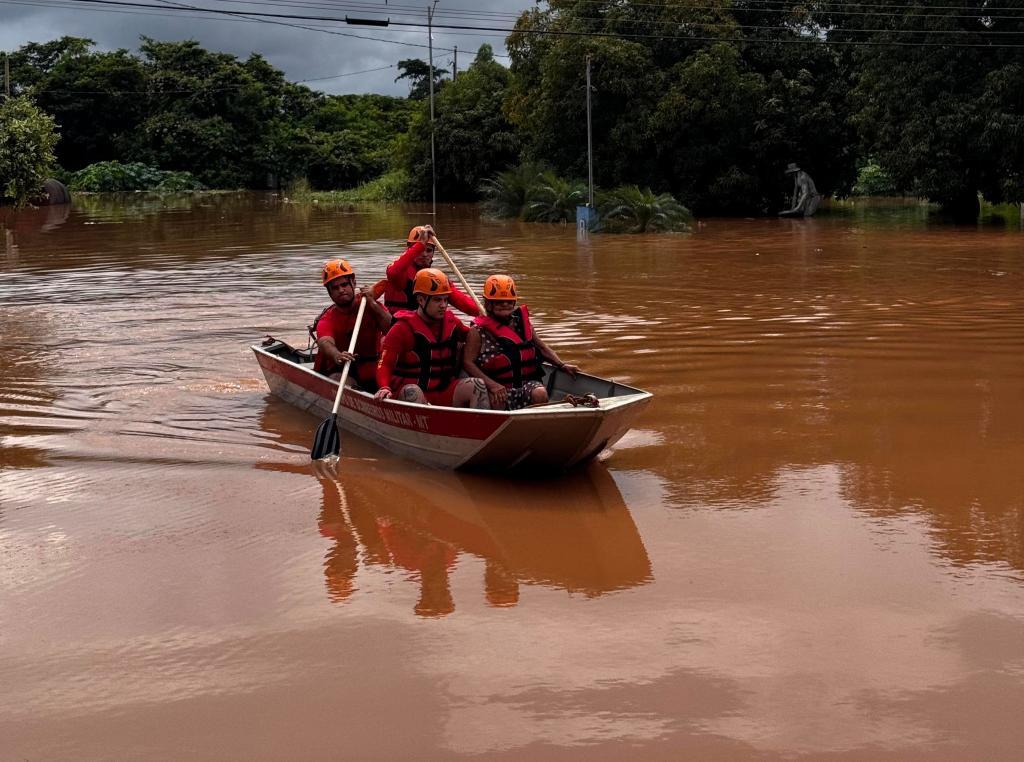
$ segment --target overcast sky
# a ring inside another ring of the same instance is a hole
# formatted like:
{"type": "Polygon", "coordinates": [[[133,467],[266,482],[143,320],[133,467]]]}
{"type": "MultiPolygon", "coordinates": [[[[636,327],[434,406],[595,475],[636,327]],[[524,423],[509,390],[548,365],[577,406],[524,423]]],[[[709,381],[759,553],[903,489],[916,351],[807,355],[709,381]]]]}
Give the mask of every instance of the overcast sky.
{"type": "MultiPolygon", "coordinates": [[[[384,28],[295,19],[236,20],[179,7],[183,5],[223,10],[315,16],[371,18],[418,25],[426,23],[426,1],[421,6],[405,0],[195,0],[117,0],[163,6],[167,10],[155,11],[71,0],[0,0],[0,50],[13,50],[28,42],[44,42],[66,35],[91,38],[99,50],[137,49],[140,34],[167,41],[196,39],[206,48],[246,57],[253,51],[261,54],[291,81],[312,80],[306,85],[330,93],[361,93],[408,94],[408,85],[394,82],[397,71],[393,68],[329,79],[322,78],[382,67],[393,67],[400,58],[428,58],[428,48],[397,44],[393,41],[427,45],[426,28],[384,28]],[[281,24],[323,27],[331,32],[292,28],[281,24]]],[[[434,23],[479,27],[511,28],[518,13],[534,4],[533,0],[441,0],[438,4],[434,23]]],[[[466,68],[481,43],[491,43],[497,56],[505,53],[504,34],[443,30],[434,31],[435,65],[451,70],[452,48],[458,47],[459,69],[466,68]]]]}

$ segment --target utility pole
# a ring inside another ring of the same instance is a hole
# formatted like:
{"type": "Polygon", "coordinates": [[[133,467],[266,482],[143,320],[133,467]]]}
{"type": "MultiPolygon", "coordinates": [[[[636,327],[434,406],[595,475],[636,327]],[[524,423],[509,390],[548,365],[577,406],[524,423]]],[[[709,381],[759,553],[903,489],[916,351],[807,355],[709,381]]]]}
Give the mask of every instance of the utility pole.
{"type": "Polygon", "coordinates": [[[434,0],[433,6],[427,5],[428,27],[429,82],[430,117],[431,159],[432,189],[432,215],[436,223],[436,167],[435,134],[434,87],[434,70],[432,50],[432,19],[438,0],[434,0]]]}
{"type": "Polygon", "coordinates": [[[5,52],[4,55],[4,89],[6,97],[9,99],[11,95],[10,73],[9,60],[9,54],[5,52]]]}
{"type": "Polygon", "coordinates": [[[588,178],[589,188],[589,197],[588,208],[594,209],[594,193],[593,170],[592,143],[591,78],[591,54],[586,55],[586,101],[587,125],[588,178]]]}
{"type": "Polygon", "coordinates": [[[458,49],[456,44],[454,47],[453,78],[452,76],[453,83],[457,77],[458,69],[458,65],[457,61],[458,55],[458,49]]]}

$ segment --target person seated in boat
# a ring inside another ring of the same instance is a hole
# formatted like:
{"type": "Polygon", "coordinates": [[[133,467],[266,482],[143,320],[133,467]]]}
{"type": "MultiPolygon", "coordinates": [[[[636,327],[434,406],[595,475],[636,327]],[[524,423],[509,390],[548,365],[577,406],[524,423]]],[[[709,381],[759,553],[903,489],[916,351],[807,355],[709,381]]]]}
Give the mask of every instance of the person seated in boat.
{"type": "MultiPolygon", "coordinates": [[[[386,283],[384,293],[385,306],[393,315],[400,310],[416,311],[418,306],[413,290],[416,275],[420,270],[431,267],[436,247],[433,228],[429,225],[412,227],[407,237],[405,252],[386,268],[386,283]]],[[[481,314],[473,299],[452,285],[451,289],[450,302],[452,306],[467,315],[474,316],[481,314]]]]}
{"type": "Polygon", "coordinates": [[[395,396],[404,401],[424,404],[485,409],[489,407],[485,383],[479,378],[457,378],[460,371],[460,344],[465,341],[469,330],[448,307],[453,290],[447,276],[439,270],[427,267],[416,274],[413,289],[417,304],[417,311],[400,310],[393,317],[393,324],[383,341],[381,358],[377,368],[378,401],[395,396]]]}
{"type": "Polygon", "coordinates": [[[345,363],[351,360],[353,364],[348,379],[367,391],[376,391],[376,371],[381,338],[391,325],[392,317],[375,298],[373,286],[364,286],[360,291],[356,290],[356,276],[348,261],[336,258],[325,263],[322,269],[322,282],[333,303],[323,310],[314,322],[311,331],[316,341],[318,350],[314,357],[314,371],[333,378],[339,378],[345,363]],[[368,299],[354,353],[346,351],[350,343],[361,299],[368,299]]]}
{"type": "Polygon", "coordinates": [[[467,339],[463,362],[465,371],[472,377],[483,380],[487,387],[491,408],[513,410],[548,401],[548,394],[540,379],[544,376],[541,362],[544,358],[573,377],[580,371],[577,366],[562,362],[555,351],[534,334],[527,306],[517,306],[518,297],[514,280],[509,275],[492,275],[485,280],[483,293],[486,315],[475,318],[467,339]]]}

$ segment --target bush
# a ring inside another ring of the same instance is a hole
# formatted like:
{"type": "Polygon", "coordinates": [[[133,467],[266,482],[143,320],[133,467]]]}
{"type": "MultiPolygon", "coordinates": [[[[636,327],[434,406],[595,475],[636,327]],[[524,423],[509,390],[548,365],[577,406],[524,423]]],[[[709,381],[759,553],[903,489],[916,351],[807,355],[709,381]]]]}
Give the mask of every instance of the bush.
{"type": "Polygon", "coordinates": [[[539,164],[527,162],[499,173],[483,182],[479,190],[484,199],[483,206],[485,213],[492,217],[525,219],[528,214],[531,197],[545,168],[539,164]]]}
{"type": "Polygon", "coordinates": [[[10,201],[19,206],[28,203],[41,189],[44,181],[55,163],[54,148],[58,140],[53,118],[40,110],[26,97],[7,98],[0,106],[0,201],[10,201]]]}
{"type": "Polygon", "coordinates": [[[530,200],[525,218],[530,221],[567,223],[575,220],[576,207],[585,204],[587,200],[587,188],[581,181],[564,179],[551,172],[544,172],[539,176],[529,192],[530,200]]]}
{"type": "Polygon", "coordinates": [[[648,188],[641,190],[635,185],[619,186],[605,196],[599,205],[603,228],[609,232],[623,232],[636,233],[678,231],[686,230],[690,212],[670,194],[666,193],[656,195],[648,188]]]}
{"type": "Polygon", "coordinates": [[[189,192],[203,190],[204,186],[189,172],[183,171],[165,171],[162,178],[154,190],[161,192],[189,192]]]}
{"type": "Polygon", "coordinates": [[[869,159],[867,163],[859,169],[857,179],[852,191],[853,195],[864,196],[886,196],[901,195],[895,183],[876,161],[869,159]]]}
{"type": "Polygon", "coordinates": [[[367,202],[400,203],[410,200],[410,183],[408,174],[403,170],[394,170],[352,189],[332,191],[314,191],[310,189],[309,183],[304,177],[292,182],[286,190],[286,196],[296,201],[310,201],[322,204],[367,202]]]}
{"type": "Polygon", "coordinates": [[[173,192],[201,190],[203,187],[190,172],[163,171],[140,162],[135,162],[123,164],[116,161],[107,161],[92,164],[73,174],[69,186],[72,190],[90,192],[120,192],[143,191],[173,192]]]}

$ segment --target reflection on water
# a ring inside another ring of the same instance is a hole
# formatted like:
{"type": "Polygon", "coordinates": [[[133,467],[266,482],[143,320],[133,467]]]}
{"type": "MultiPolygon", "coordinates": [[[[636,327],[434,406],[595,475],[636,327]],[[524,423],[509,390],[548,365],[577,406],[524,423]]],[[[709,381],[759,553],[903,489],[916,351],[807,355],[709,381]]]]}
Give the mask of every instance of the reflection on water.
{"type": "Polygon", "coordinates": [[[359,563],[405,571],[421,590],[414,612],[422,616],[443,616],[456,610],[448,578],[463,553],[485,561],[483,583],[485,600],[492,606],[514,606],[519,600],[520,584],[543,584],[592,597],[645,583],[651,579],[650,563],[635,525],[611,476],[599,464],[559,481],[555,495],[551,484],[489,479],[471,475],[451,475],[417,469],[410,472],[369,471],[361,473],[358,479],[345,479],[342,466],[315,463],[314,470],[323,488],[323,504],[319,519],[320,533],[336,540],[323,565],[330,599],[341,603],[353,594],[359,563]]]}
{"type": "Polygon", "coordinates": [[[246,346],[267,332],[298,343],[326,300],[317,278],[323,259],[346,256],[364,281],[379,277],[424,207],[301,207],[270,194],[218,194],[198,197],[83,198],[73,207],[0,213],[0,610],[5,612],[0,670],[0,733],[18,758],[180,757],[182,729],[197,757],[325,757],[345,748],[362,757],[542,756],[644,757],[771,758],[827,754],[864,759],[925,757],[1015,759],[1024,743],[1016,711],[1024,702],[1024,395],[1024,237],[1013,223],[949,226],[919,205],[854,204],[808,220],[705,220],[691,235],[597,236],[577,244],[572,228],[481,220],[473,207],[444,207],[436,222],[442,240],[472,283],[496,271],[513,274],[543,336],[584,370],[654,391],[654,402],[602,463],[560,481],[525,483],[429,471],[348,435],[336,468],[316,470],[307,460],[316,420],[270,397],[246,346]],[[237,733],[239,717],[254,717],[251,732],[237,733]]]}

